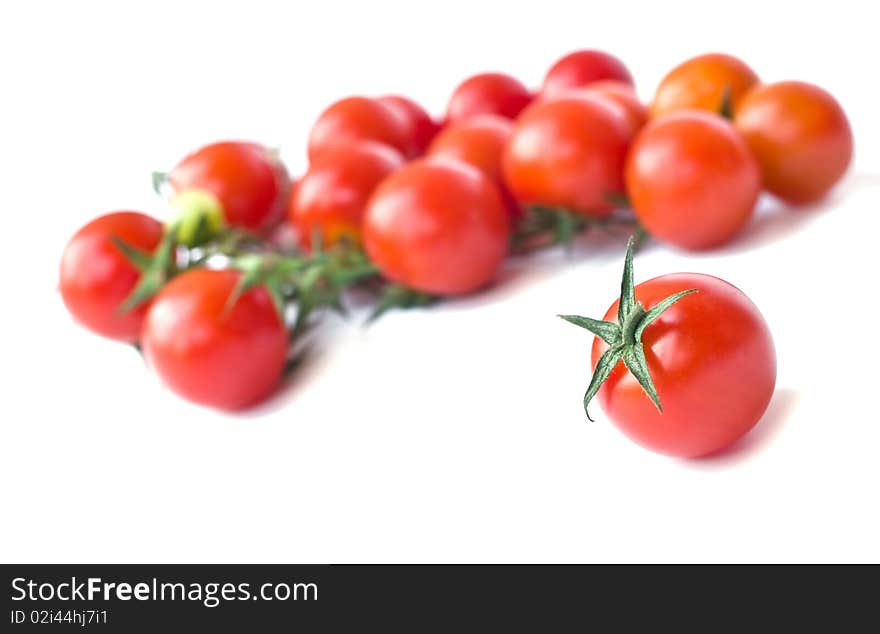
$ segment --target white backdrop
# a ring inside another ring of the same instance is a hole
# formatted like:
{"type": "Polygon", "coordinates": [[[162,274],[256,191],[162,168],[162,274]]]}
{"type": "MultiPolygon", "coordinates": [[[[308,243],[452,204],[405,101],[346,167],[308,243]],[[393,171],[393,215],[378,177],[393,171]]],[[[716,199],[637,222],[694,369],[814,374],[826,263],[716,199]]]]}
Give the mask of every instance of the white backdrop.
{"type": "Polygon", "coordinates": [[[880,561],[878,505],[880,418],[877,413],[876,241],[880,226],[880,102],[874,66],[880,55],[870,3],[740,2],[722,9],[709,3],[468,2],[152,2],[4,2],[0,11],[2,84],[0,169],[4,207],[0,426],[0,560],[85,562],[880,561]],[[787,212],[771,201],[742,238],[725,249],[695,256],[652,245],[636,261],[637,282],[665,272],[693,270],[719,275],[743,289],[758,304],[775,333],[779,362],[778,389],[765,418],[741,445],[712,460],[680,461],[651,454],[625,440],[596,408],[597,423],[586,423],[580,402],[588,376],[589,336],[553,317],[559,311],[601,316],[618,289],[623,241],[588,238],[569,258],[558,252],[511,265],[504,283],[480,296],[386,317],[370,328],[330,319],[313,357],[274,401],[245,415],[227,416],[187,404],[162,388],[131,349],[94,337],[71,322],[55,290],[57,261],[72,231],[97,214],[122,207],[164,213],[149,187],[149,175],[205,141],[245,137],[279,146],[294,173],[304,168],[305,138],[312,120],[327,103],[346,94],[407,93],[439,113],[451,88],[466,75],[485,70],[506,70],[535,86],[554,59],[579,46],[604,48],[625,59],[647,99],[664,72],[690,55],[717,49],[742,56],[766,80],[797,78],[819,83],[840,98],[856,131],[857,158],[847,181],[818,209],[787,212]]]}

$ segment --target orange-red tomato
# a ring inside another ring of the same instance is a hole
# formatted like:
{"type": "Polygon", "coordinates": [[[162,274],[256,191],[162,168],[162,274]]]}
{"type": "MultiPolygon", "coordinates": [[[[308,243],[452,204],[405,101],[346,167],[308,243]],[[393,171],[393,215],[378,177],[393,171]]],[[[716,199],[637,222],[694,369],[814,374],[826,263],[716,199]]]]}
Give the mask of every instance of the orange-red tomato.
{"type": "Polygon", "coordinates": [[[407,155],[413,151],[410,124],[393,109],[377,99],[360,96],[353,96],[335,102],[322,113],[314,124],[310,132],[308,142],[308,156],[311,161],[315,161],[321,153],[335,146],[366,140],[384,143],[407,155]]]}
{"type": "MultiPolygon", "coordinates": [[[[757,307],[736,287],[718,278],[702,274],[680,273],[657,277],[635,286],[635,299],[649,310],[662,300],[678,292],[695,288],[697,292],[681,298],[644,329],[641,339],[648,368],[663,408],[662,414],[623,363],[619,363],[599,390],[598,397],[604,410],[613,423],[634,441],[654,451],[680,457],[694,457],[711,453],[729,445],[749,431],[762,417],[774,392],[776,375],[776,358],[771,333],[757,307]]],[[[593,368],[609,346],[597,336],[592,347],[593,368]]],[[[605,314],[604,320],[617,322],[619,301],[615,301],[605,314]]]]}
{"type": "Polygon", "coordinates": [[[227,225],[258,231],[272,227],[282,218],[289,188],[289,178],[283,166],[265,147],[251,142],[227,141],[207,145],[187,156],[169,173],[168,180],[177,195],[196,189],[215,197],[227,225]]]}
{"type": "Polygon", "coordinates": [[[614,102],[624,110],[627,119],[633,136],[644,126],[648,119],[648,109],[639,99],[631,85],[617,80],[601,80],[593,83],[581,90],[598,94],[614,102]]]}
{"type": "Polygon", "coordinates": [[[508,248],[509,222],[496,185],[479,169],[461,162],[420,160],[408,164],[384,180],[372,195],[364,218],[363,235],[366,252],[385,277],[416,290],[437,295],[456,295],[472,292],[490,283],[496,276],[508,248]]]}
{"type": "Polygon", "coordinates": [[[606,216],[613,208],[608,196],[624,192],[623,171],[625,158],[631,139],[631,129],[622,108],[604,98],[581,91],[577,95],[537,102],[522,114],[516,123],[512,136],[504,151],[502,165],[505,180],[517,201],[524,205],[537,204],[563,207],[582,214],[599,217],[606,216]]]}
{"type": "Polygon", "coordinates": [[[410,157],[419,156],[423,154],[431,141],[439,130],[440,126],[419,104],[406,97],[395,95],[379,97],[378,101],[396,112],[404,121],[407,127],[407,133],[410,149],[405,155],[410,157]]]}
{"type": "Polygon", "coordinates": [[[401,166],[404,160],[400,153],[386,145],[368,141],[363,141],[330,149],[321,155],[299,182],[291,198],[288,212],[301,244],[309,249],[313,235],[317,230],[324,245],[330,245],[345,237],[356,243],[360,242],[362,218],[369,198],[378,183],[401,166]]]}
{"type": "Polygon", "coordinates": [[[673,113],[650,122],[636,138],[627,160],[626,171],[626,186],[632,206],[640,222],[653,237],[685,249],[701,249],[719,245],[731,239],[751,217],[761,188],[760,170],[744,139],[729,122],[717,115],[705,111],[692,110],[673,113]]]}
{"type": "Polygon", "coordinates": [[[160,222],[142,213],[130,211],[120,211],[104,215],[92,221],[79,230],[67,244],[61,260],[59,288],[65,305],[77,321],[93,332],[106,337],[127,342],[138,341],[147,305],[142,305],[126,312],[119,310],[140,279],[140,272],[123,254],[113,241],[115,237],[146,253],[152,253],[162,239],[163,228],[160,222]]]}
{"type": "Polygon", "coordinates": [[[853,154],[853,135],[846,115],[835,98],[819,87],[801,82],[788,81],[758,86],[744,96],[736,110],[735,125],[744,135],[751,149],[761,166],[765,189],[787,201],[796,204],[813,202],[826,194],[846,172],[853,154]]]}
{"type": "Polygon", "coordinates": [[[503,150],[513,131],[513,123],[508,119],[495,115],[478,115],[467,119],[449,124],[436,136],[427,151],[427,157],[437,159],[449,159],[462,161],[480,169],[498,185],[509,213],[515,217],[522,213],[502,179],[501,159],[503,150]]]}
{"type": "Polygon", "coordinates": [[[532,101],[533,95],[529,89],[518,80],[508,75],[500,73],[483,73],[471,77],[462,82],[454,91],[448,103],[446,119],[451,122],[482,114],[493,114],[513,119],[532,101]]]}
{"type": "Polygon", "coordinates": [[[171,281],[155,298],[144,321],[142,344],[145,357],[161,378],[172,390],[187,399],[203,405],[224,409],[238,409],[254,404],[271,393],[280,380],[287,356],[289,341],[288,333],[266,288],[259,286],[246,291],[230,305],[230,299],[242,275],[239,271],[196,269],[182,274],[171,281]]]}
{"type": "Polygon", "coordinates": [[[571,53],[558,60],[550,69],[545,77],[541,91],[544,96],[552,96],[561,94],[570,89],[583,87],[602,80],[613,80],[632,85],[633,81],[632,75],[623,63],[617,58],[607,53],[596,50],[580,50],[571,53]]]}
{"type": "Polygon", "coordinates": [[[669,112],[686,109],[698,109],[720,112],[726,96],[730,100],[734,111],[745,93],[758,82],[758,77],[752,69],[740,60],[730,55],[718,53],[711,53],[695,57],[677,66],[664,77],[657,90],[650,108],[651,117],[656,117],[669,112]]]}

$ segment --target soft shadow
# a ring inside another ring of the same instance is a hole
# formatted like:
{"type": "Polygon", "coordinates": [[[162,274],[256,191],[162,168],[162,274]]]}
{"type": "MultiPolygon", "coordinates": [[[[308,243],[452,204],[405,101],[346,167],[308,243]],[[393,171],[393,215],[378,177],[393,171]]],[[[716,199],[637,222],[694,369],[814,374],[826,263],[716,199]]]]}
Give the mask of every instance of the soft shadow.
{"type": "Polygon", "coordinates": [[[688,464],[695,467],[711,469],[736,465],[746,460],[770,444],[779,433],[795,408],[800,398],[798,393],[795,389],[785,387],[776,390],[766,411],[756,426],[747,434],[733,445],[712,454],[699,458],[686,460],[688,464]]]}

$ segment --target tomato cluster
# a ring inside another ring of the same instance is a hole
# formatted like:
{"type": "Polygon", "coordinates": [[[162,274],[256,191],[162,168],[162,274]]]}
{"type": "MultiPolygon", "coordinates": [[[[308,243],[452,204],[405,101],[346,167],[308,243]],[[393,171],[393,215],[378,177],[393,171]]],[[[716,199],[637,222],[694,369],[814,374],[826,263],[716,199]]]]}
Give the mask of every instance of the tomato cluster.
{"type": "MultiPolygon", "coordinates": [[[[732,240],[748,221],[763,190],[794,206],[817,201],[839,181],[850,163],[854,140],[840,105],[823,89],[801,82],[763,83],[745,62],[724,54],[704,54],[675,67],[662,81],[650,103],[639,100],[631,72],[618,58],[598,50],[579,50],[552,64],[537,91],[504,73],[483,73],[467,78],[453,90],[441,119],[405,96],[349,96],[329,105],[314,122],[308,138],[308,170],[292,180],[275,152],[257,143],[227,140],[198,149],[156,180],[173,213],[165,225],[140,212],[112,212],[89,223],[70,240],[61,262],[61,293],[76,319],[98,334],[138,345],[165,383],[189,400],[232,410],[260,402],[279,383],[297,338],[324,308],[342,308],[343,291],[355,284],[374,295],[376,312],[478,291],[494,281],[508,254],[562,243],[586,228],[615,223],[684,250],[713,248],[732,240]]],[[[704,276],[695,280],[671,277],[636,286],[634,304],[619,312],[619,323],[595,327],[594,366],[613,348],[615,361],[595,389],[609,414],[629,434],[655,449],[683,455],[706,453],[730,442],[756,422],[772,393],[772,343],[759,315],[720,281],[704,276]],[[704,419],[716,405],[705,394],[720,393],[739,374],[756,375],[754,394],[741,396],[741,406],[727,407],[721,430],[699,436],[687,419],[704,419]],[[658,370],[657,352],[683,345],[675,330],[687,329],[699,341],[658,370]],[[716,313],[743,324],[742,338],[717,332],[708,316],[716,313]],[[722,371],[693,368],[711,357],[724,360],[720,345],[735,359],[722,371]],[[684,285],[700,293],[665,307],[663,297],[684,285]],[[669,311],[652,324],[635,325],[656,304],[669,311]],[[741,361],[744,348],[752,351],[748,368],[741,361]],[[692,390],[702,390],[702,401],[688,400],[692,390]],[[690,316],[689,306],[699,306],[700,316],[690,316]],[[660,400],[668,402],[666,414],[659,414],[660,400]]]]}

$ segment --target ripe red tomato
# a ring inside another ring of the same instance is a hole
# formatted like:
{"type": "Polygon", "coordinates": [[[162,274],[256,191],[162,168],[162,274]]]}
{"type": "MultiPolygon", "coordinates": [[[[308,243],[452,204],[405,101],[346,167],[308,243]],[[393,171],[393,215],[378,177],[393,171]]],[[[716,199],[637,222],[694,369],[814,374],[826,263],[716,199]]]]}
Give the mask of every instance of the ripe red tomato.
{"type": "Polygon", "coordinates": [[[623,170],[626,153],[631,139],[631,128],[621,107],[595,95],[581,93],[575,96],[569,96],[537,102],[522,114],[516,123],[512,136],[504,151],[502,162],[504,177],[514,196],[522,204],[539,204],[563,207],[589,216],[602,217],[611,212],[613,205],[608,202],[608,196],[624,192],[623,170]]]}
{"type": "Polygon", "coordinates": [[[344,237],[360,244],[361,224],[367,201],[378,183],[401,166],[404,160],[400,153],[389,146],[374,142],[362,141],[354,144],[341,146],[325,151],[299,182],[290,200],[289,217],[297,231],[300,242],[305,248],[309,248],[315,231],[319,231],[323,245],[331,245],[344,237]]]}
{"type": "MultiPolygon", "coordinates": [[[[641,339],[647,366],[663,408],[662,414],[623,363],[618,363],[598,392],[598,397],[608,418],[631,439],[649,449],[672,456],[691,457],[706,455],[728,446],[746,433],[760,420],[772,397],[776,376],[776,358],[771,333],[759,310],[738,288],[716,277],[691,273],[658,276],[635,287],[635,298],[648,311],[670,295],[689,289],[698,290],[674,303],[644,329],[641,339]]],[[[594,368],[609,345],[597,336],[592,346],[592,363],[594,368]]],[[[619,300],[609,308],[604,317],[606,321],[617,321],[619,300]]]]}
{"type": "Polygon", "coordinates": [[[654,120],[646,126],[636,139],[628,157],[626,167],[626,186],[633,209],[640,222],[651,235],[661,240],[685,249],[703,249],[719,245],[731,239],[751,217],[761,188],[760,170],[745,141],[729,122],[719,116],[707,112],[693,110],[674,113],[654,120]]]}
{"type": "Polygon", "coordinates": [[[465,80],[454,90],[447,107],[447,121],[455,121],[482,114],[493,114],[513,119],[533,100],[533,93],[518,80],[508,75],[500,73],[485,73],[473,76],[465,80]]]}
{"type": "Polygon", "coordinates": [[[399,117],[403,119],[407,127],[407,133],[410,149],[405,156],[413,157],[422,155],[440,128],[439,124],[417,103],[406,97],[395,95],[379,97],[379,102],[393,110],[399,117]]]}
{"type": "Polygon", "coordinates": [[[761,166],[765,186],[768,191],[791,203],[800,204],[812,202],[824,196],[844,175],[851,161],[853,150],[853,135],[846,115],[835,98],[819,87],[801,82],[788,81],[756,87],[742,98],[736,111],[735,125],[743,134],[761,166]]]}
{"type": "Polygon", "coordinates": [[[308,141],[308,156],[311,161],[316,160],[322,152],[332,147],[357,141],[368,140],[387,144],[407,156],[412,152],[410,123],[395,110],[377,99],[360,96],[353,96],[337,101],[326,109],[319,117],[311,129],[308,141]]]}
{"type": "Polygon", "coordinates": [[[623,63],[615,57],[607,53],[596,50],[580,50],[571,53],[558,60],[549,70],[545,77],[541,93],[546,96],[560,95],[570,89],[583,87],[602,80],[613,80],[632,85],[633,81],[632,75],[623,63]]]}
{"type": "Polygon", "coordinates": [[[596,93],[614,102],[624,110],[633,138],[648,121],[648,109],[639,99],[631,85],[618,80],[601,80],[592,83],[582,90],[588,93],[596,93]]]}
{"type": "Polygon", "coordinates": [[[268,149],[258,144],[249,142],[228,141],[208,145],[185,157],[168,175],[169,182],[178,195],[194,190],[203,192],[215,198],[227,225],[258,231],[270,228],[282,218],[290,184],[286,170],[268,149]]]}
{"type": "Polygon", "coordinates": [[[163,228],[160,222],[144,214],[131,211],[119,211],[102,216],[88,223],[73,236],[65,248],[60,265],[60,291],[65,305],[78,322],[99,335],[127,342],[138,341],[147,305],[142,305],[126,312],[121,311],[122,304],[129,296],[140,278],[140,272],[123,254],[112,240],[113,236],[146,253],[152,253],[162,239],[163,228]]]}
{"type": "Polygon", "coordinates": [[[478,115],[467,119],[449,124],[434,139],[427,151],[427,157],[437,159],[449,159],[462,161],[480,169],[499,186],[505,206],[512,217],[520,216],[522,211],[503,182],[501,164],[502,152],[513,131],[513,123],[508,119],[495,115],[478,115]]]}
{"type": "Polygon", "coordinates": [[[197,403],[221,409],[238,409],[254,404],[271,393],[279,381],[286,361],[289,342],[288,334],[268,291],[262,287],[255,287],[242,294],[232,305],[229,301],[242,273],[232,270],[195,269],[176,277],[156,296],[144,322],[142,345],[147,361],[170,388],[185,398],[197,403]]]}
{"type": "Polygon", "coordinates": [[[730,100],[734,113],[743,95],[758,82],[758,77],[753,70],[740,60],[727,54],[713,53],[698,56],[686,61],[673,69],[662,80],[656,92],[650,111],[652,118],[669,112],[686,109],[699,109],[720,112],[726,97],[730,100]]]}
{"type": "Polygon", "coordinates": [[[493,280],[507,251],[509,236],[509,222],[497,188],[489,178],[477,168],[460,162],[420,160],[406,165],[383,181],[371,197],[364,220],[363,235],[367,254],[387,278],[419,291],[437,295],[455,295],[473,292],[493,280]]]}

